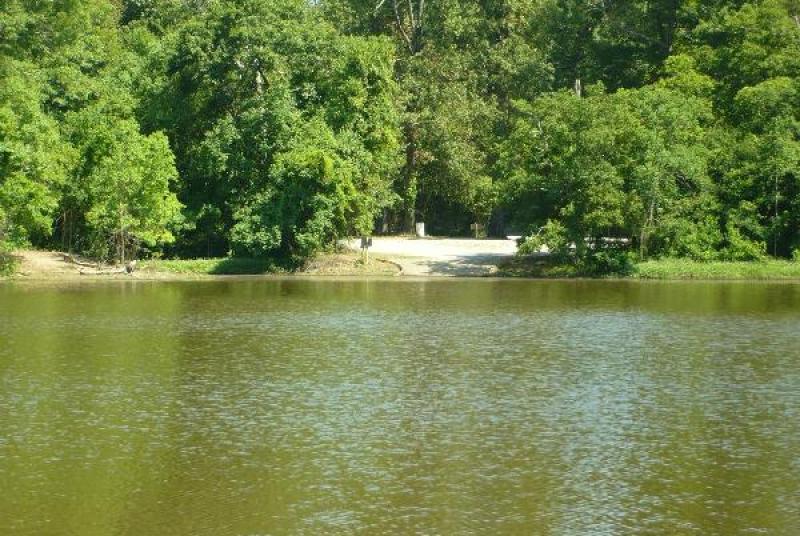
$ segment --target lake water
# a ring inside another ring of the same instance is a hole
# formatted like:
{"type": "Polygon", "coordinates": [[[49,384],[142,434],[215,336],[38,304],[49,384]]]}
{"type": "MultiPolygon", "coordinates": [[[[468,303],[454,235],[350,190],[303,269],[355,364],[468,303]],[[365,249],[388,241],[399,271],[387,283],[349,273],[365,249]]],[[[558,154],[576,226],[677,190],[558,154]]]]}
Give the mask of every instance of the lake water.
{"type": "Polygon", "coordinates": [[[0,535],[44,535],[521,534],[564,535],[693,534],[704,535],[800,535],[800,284],[585,282],[581,281],[233,279],[224,281],[0,285],[0,535]]]}

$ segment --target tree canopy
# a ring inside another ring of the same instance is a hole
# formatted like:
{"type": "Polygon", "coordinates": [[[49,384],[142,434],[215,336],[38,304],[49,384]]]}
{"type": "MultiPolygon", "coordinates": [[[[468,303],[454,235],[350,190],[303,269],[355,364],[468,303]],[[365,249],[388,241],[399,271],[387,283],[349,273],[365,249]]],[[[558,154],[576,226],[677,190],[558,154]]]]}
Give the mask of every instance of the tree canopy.
{"type": "Polygon", "coordinates": [[[618,249],[637,255],[741,260],[791,255],[800,248],[800,0],[688,0],[615,2],[590,0],[206,0],[73,0],[54,2],[8,0],[0,6],[0,243],[50,245],[111,258],[133,255],[212,256],[231,254],[302,259],[348,235],[409,231],[420,220],[434,233],[465,235],[477,221],[496,234],[525,234],[528,248],[543,246],[587,258],[618,249]]]}

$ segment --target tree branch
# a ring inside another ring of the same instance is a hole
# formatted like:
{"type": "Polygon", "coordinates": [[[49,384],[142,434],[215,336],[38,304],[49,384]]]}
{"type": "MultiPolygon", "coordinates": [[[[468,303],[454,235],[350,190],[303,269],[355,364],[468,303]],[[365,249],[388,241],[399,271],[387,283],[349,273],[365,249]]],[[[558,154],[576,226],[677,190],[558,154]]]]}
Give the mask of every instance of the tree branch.
{"type": "Polygon", "coordinates": [[[411,33],[412,37],[416,30],[417,24],[415,18],[413,5],[412,0],[407,0],[410,22],[411,33]]]}
{"type": "Polygon", "coordinates": [[[402,37],[406,43],[410,51],[413,55],[413,48],[411,40],[405,30],[402,23],[402,18],[401,20],[398,4],[398,0],[393,0],[393,4],[396,22],[397,25],[402,37]]]}

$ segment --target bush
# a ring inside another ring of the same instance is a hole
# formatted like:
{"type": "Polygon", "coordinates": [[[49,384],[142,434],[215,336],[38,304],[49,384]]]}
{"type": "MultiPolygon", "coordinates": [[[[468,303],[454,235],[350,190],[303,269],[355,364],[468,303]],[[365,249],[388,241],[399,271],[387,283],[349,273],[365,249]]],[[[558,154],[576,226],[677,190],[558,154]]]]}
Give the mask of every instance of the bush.
{"type": "Polygon", "coordinates": [[[721,256],[723,260],[730,261],[756,261],[763,260],[766,255],[766,245],[762,242],[750,240],[743,236],[741,232],[734,226],[728,224],[727,235],[727,245],[722,252],[721,256]]]}
{"type": "Polygon", "coordinates": [[[536,233],[525,238],[520,245],[518,249],[518,253],[524,255],[536,254],[545,249],[549,252],[554,259],[565,260],[569,255],[569,242],[566,227],[558,221],[552,220],[548,220],[546,224],[542,227],[536,233]]]}
{"type": "Polygon", "coordinates": [[[634,272],[636,263],[634,254],[620,249],[606,249],[594,253],[586,258],[583,262],[585,273],[592,275],[629,275],[634,272]]]}
{"type": "Polygon", "coordinates": [[[7,228],[6,219],[0,206],[0,276],[9,275],[14,272],[15,262],[13,258],[10,254],[11,246],[8,235],[7,228]]]}
{"type": "Polygon", "coordinates": [[[4,249],[2,244],[0,244],[0,276],[7,276],[13,274],[16,268],[16,261],[13,257],[8,250],[4,249]]]}

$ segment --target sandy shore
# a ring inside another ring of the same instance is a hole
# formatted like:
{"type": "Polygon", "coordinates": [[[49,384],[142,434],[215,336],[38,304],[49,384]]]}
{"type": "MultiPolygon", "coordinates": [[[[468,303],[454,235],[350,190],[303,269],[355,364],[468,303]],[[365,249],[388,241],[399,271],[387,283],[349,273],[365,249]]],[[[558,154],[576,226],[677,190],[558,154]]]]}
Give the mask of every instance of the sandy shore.
{"type": "Polygon", "coordinates": [[[175,274],[157,273],[144,273],[140,272],[132,274],[125,273],[120,266],[98,264],[94,261],[74,256],[69,256],[62,252],[54,251],[24,250],[16,250],[12,255],[17,261],[16,273],[12,277],[13,279],[44,280],[56,281],[60,280],[127,279],[135,278],[142,279],[172,279],[175,274]]]}

